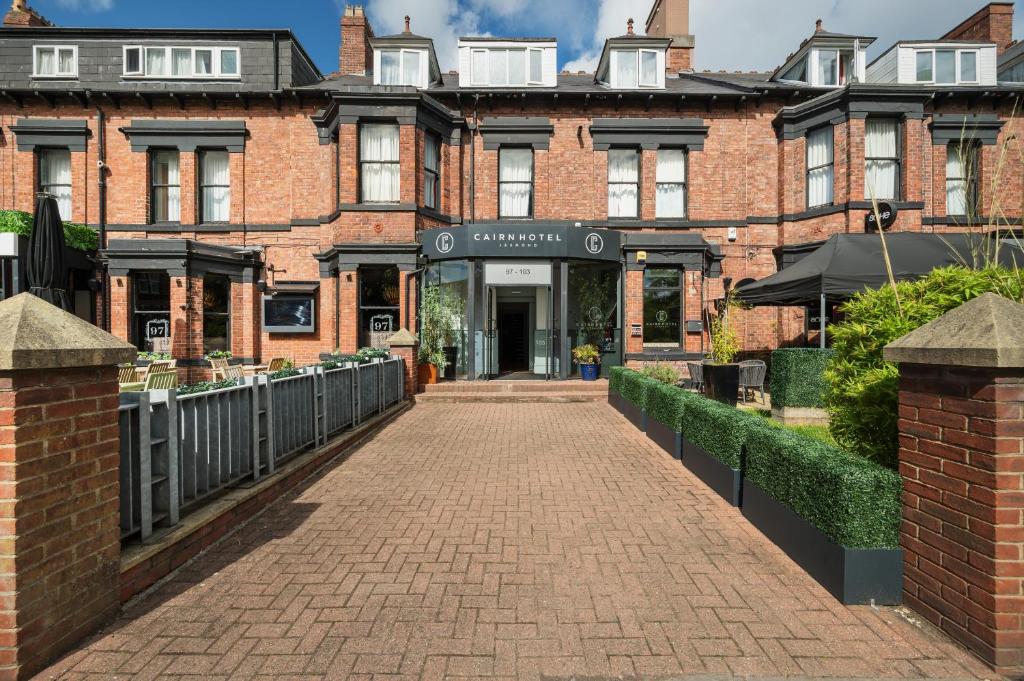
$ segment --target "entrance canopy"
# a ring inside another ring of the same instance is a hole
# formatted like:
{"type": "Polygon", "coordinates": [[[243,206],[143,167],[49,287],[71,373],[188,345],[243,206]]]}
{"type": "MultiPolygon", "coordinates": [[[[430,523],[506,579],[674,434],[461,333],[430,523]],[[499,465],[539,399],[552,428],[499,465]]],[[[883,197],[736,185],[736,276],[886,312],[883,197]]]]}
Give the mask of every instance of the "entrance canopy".
{"type": "Polygon", "coordinates": [[[568,259],[619,261],[621,254],[621,234],[614,230],[592,229],[561,224],[529,223],[474,223],[461,227],[426,230],[422,234],[423,253],[430,261],[461,259],[469,257],[482,258],[568,259]]]}
{"type": "MultiPolygon", "coordinates": [[[[818,304],[822,296],[830,300],[843,300],[867,289],[878,289],[889,281],[880,236],[876,234],[839,234],[831,237],[819,248],[796,263],[769,277],[738,287],[734,293],[740,301],[753,305],[793,306],[818,304]]],[[[913,280],[924,276],[936,268],[957,265],[973,265],[984,260],[983,253],[995,253],[995,240],[983,234],[930,234],[901,232],[886,234],[885,239],[895,280],[913,280]]],[[[1024,266],[1024,251],[1011,239],[1003,239],[999,249],[999,262],[1005,266],[1024,266]]]]}

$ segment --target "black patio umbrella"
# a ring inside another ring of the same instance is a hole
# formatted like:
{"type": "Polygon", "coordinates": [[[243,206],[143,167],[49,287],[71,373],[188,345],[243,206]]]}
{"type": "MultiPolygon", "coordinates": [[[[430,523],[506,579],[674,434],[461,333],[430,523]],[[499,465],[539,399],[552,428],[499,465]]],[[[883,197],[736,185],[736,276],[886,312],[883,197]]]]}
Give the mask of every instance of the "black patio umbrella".
{"type": "Polygon", "coordinates": [[[37,204],[28,246],[26,271],[30,293],[66,311],[71,311],[71,306],[66,289],[69,274],[65,262],[65,241],[63,225],[55,198],[48,195],[40,195],[37,204]]]}

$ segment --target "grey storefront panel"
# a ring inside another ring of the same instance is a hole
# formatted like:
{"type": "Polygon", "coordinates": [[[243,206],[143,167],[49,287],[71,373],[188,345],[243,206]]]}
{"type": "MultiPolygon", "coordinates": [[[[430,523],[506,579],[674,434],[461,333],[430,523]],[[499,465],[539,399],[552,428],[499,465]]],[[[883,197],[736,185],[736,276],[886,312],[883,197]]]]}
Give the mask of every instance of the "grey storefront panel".
{"type": "Polygon", "coordinates": [[[423,254],[430,261],[476,258],[575,259],[619,262],[621,258],[621,233],[613,230],[599,230],[563,225],[537,224],[474,224],[462,227],[426,230],[421,234],[423,254]]]}

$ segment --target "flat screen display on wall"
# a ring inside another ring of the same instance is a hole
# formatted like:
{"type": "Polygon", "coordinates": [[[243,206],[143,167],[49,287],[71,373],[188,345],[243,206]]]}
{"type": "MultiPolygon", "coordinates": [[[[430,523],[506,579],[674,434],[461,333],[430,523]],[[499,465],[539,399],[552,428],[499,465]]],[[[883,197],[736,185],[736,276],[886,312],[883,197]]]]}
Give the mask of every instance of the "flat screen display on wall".
{"type": "Polygon", "coordinates": [[[315,300],[313,295],[277,295],[277,296],[263,296],[263,329],[270,333],[315,333],[315,300]]]}

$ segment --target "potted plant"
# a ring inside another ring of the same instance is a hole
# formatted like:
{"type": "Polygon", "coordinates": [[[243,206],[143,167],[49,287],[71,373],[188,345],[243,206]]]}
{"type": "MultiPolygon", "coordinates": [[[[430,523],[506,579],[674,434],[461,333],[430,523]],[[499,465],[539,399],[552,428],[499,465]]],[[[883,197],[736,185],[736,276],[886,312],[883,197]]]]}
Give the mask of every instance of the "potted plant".
{"type": "Polygon", "coordinates": [[[143,367],[148,365],[155,361],[168,361],[172,359],[170,353],[156,352],[138,351],[137,358],[135,364],[137,366],[143,367]]]}
{"type": "Polygon", "coordinates": [[[590,344],[585,344],[572,349],[573,362],[579,365],[582,380],[587,381],[594,381],[599,377],[600,363],[600,350],[596,345],[590,344]]]}
{"type": "Polygon", "coordinates": [[[457,301],[444,295],[440,287],[436,285],[428,285],[423,288],[420,306],[420,342],[418,354],[420,383],[426,385],[437,383],[448,364],[448,356],[445,350],[454,334],[461,310],[457,301]]]}
{"type": "Polygon", "coordinates": [[[711,338],[712,362],[707,364],[703,368],[707,397],[732,406],[736,406],[739,386],[739,366],[734,360],[739,351],[739,340],[730,323],[730,310],[737,307],[728,294],[723,310],[711,323],[711,338]]]}

